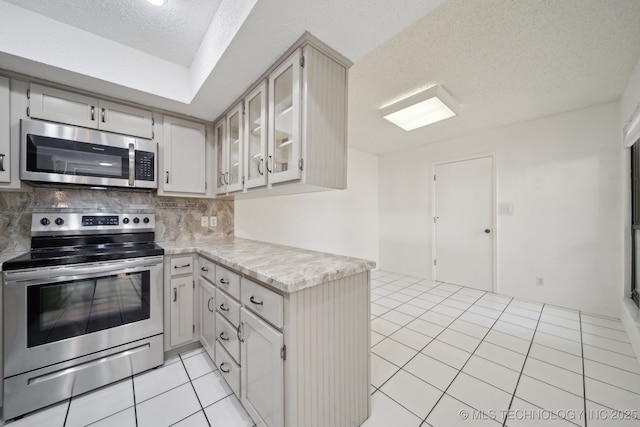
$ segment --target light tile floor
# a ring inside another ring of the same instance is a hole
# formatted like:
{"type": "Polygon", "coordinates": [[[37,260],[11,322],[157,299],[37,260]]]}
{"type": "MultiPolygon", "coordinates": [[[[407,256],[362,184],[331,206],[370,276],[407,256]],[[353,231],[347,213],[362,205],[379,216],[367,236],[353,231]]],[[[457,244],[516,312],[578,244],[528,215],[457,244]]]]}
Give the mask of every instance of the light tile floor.
{"type": "Polygon", "coordinates": [[[73,398],[48,408],[30,414],[16,421],[8,421],[5,425],[13,427],[72,427],[81,426],[104,427],[161,427],[165,426],[188,427],[250,427],[255,425],[238,400],[233,394],[214,364],[201,347],[168,359],[163,366],[91,392],[73,398]]]}
{"type": "Polygon", "coordinates": [[[364,427],[387,426],[553,426],[640,426],[640,367],[620,321],[544,304],[534,303],[472,289],[375,270],[372,274],[372,333],[372,415],[364,427]]]}
{"type": "MultiPolygon", "coordinates": [[[[640,426],[640,368],[620,321],[461,287],[376,270],[372,275],[372,356],[372,415],[363,427],[526,426],[585,426],[640,426]]],[[[139,426],[215,426],[228,427],[253,426],[252,422],[202,348],[169,359],[164,366],[67,401],[7,424],[13,427],[38,426],[139,426]]]]}

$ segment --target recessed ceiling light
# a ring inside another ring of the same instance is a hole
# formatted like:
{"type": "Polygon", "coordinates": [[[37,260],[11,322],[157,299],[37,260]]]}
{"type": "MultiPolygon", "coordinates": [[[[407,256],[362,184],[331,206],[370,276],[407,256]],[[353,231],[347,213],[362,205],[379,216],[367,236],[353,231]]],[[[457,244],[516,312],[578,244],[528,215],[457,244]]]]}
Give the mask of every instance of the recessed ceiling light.
{"type": "Polygon", "coordinates": [[[384,108],[380,109],[381,116],[387,120],[407,131],[413,130],[457,115],[459,107],[455,99],[440,86],[436,85],[423,91],[394,103],[384,108]]]}
{"type": "Polygon", "coordinates": [[[167,0],[147,0],[149,3],[155,6],[161,6],[167,3],[167,0]]]}

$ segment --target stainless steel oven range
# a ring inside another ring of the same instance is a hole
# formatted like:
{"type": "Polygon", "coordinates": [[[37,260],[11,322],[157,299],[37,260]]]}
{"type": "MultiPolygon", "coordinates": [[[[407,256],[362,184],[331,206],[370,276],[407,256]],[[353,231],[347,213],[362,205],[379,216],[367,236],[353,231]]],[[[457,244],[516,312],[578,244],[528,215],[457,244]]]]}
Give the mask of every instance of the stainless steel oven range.
{"type": "Polygon", "coordinates": [[[160,365],[163,361],[163,344],[162,267],[164,250],[154,242],[155,219],[153,214],[59,212],[32,214],[32,251],[3,263],[4,291],[4,418],[9,419],[160,365]]]}

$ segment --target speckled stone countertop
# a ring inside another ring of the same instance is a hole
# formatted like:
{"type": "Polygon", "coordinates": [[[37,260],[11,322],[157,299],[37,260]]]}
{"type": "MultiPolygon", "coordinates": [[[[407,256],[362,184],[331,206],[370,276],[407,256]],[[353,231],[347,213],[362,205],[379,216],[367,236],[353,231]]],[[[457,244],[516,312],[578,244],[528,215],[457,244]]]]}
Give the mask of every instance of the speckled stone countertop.
{"type": "Polygon", "coordinates": [[[159,243],[165,250],[165,255],[173,255],[191,253],[196,253],[204,256],[222,265],[233,269],[282,291],[286,293],[290,293],[326,282],[370,270],[375,268],[375,262],[361,259],[273,244],[235,237],[186,242],[159,243]]]}

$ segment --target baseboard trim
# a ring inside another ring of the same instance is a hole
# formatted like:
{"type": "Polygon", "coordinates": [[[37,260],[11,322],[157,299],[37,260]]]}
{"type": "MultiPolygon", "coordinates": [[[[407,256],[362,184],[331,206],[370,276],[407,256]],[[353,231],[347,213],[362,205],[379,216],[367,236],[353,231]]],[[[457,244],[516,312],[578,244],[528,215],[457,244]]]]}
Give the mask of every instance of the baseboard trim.
{"type": "Polygon", "coordinates": [[[631,298],[622,298],[621,305],[622,305],[620,315],[621,321],[628,336],[637,359],[640,363],[640,309],[631,298]]]}

